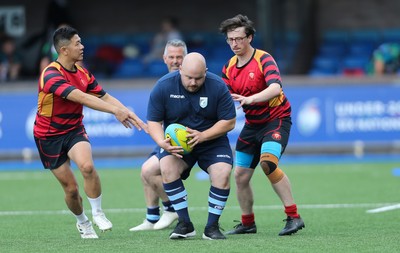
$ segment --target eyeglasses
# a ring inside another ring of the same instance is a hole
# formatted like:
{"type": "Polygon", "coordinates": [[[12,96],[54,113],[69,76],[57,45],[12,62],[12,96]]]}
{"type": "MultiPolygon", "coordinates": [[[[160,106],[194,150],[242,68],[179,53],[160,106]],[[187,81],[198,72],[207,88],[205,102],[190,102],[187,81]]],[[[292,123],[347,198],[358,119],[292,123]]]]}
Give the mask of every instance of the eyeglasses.
{"type": "Polygon", "coordinates": [[[248,34],[247,36],[234,38],[226,38],[226,42],[229,44],[231,44],[235,41],[237,44],[242,43],[245,38],[248,38],[248,34]]]}

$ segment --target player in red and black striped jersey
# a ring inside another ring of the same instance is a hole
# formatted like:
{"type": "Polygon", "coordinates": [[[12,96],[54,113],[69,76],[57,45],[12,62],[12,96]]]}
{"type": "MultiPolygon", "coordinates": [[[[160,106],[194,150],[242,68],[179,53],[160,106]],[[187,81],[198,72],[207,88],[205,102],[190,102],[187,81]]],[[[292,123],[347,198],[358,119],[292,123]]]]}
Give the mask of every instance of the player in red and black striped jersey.
{"type": "Polygon", "coordinates": [[[291,235],[304,227],[304,223],[297,210],[291,191],[291,185],[287,176],[278,166],[279,160],[285,149],[289,139],[291,124],[291,106],[282,89],[282,82],[279,69],[273,57],[268,53],[250,46],[255,34],[253,22],[243,15],[239,15],[221,22],[220,31],[226,36],[226,40],[235,55],[222,67],[222,77],[229,89],[234,100],[238,102],[243,109],[246,121],[237,141],[236,148],[235,180],[237,187],[237,196],[242,212],[241,223],[237,224],[234,229],[226,234],[232,234],[257,233],[253,208],[254,197],[250,183],[255,168],[259,164],[270,181],[273,188],[283,203],[287,217],[285,227],[278,235],[291,235]]]}
{"type": "Polygon", "coordinates": [[[38,100],[38,109],[34,125],[34,137],[43,164],[46,169],[50,169],[65,191],[65,200],[68,207],[76,217],[78,230],[83,238],[98,238],[88,218],[83,211],[82,200],[78,190],[78,185],[70,165],[72,159],[82,173],[84,181],[84,189],[92,208],[93,221],[102,231],[112,229],[112,224],[105,216],[101,207],[101,185],[99,177],[94,167],[91,146],[82,122],[83,116],[83,105],[93,109],[113,114],[127,128],[135,127],[140,130],[144,129],[147,133],[147,126],[138,116],[123,105],[120,101],[104,91],[90,72],[76,63],[83,60],[83,46],[77,31],[73,28],[66,26],[56,30],[53,37],[53,42],[58,54],[58,58],[43,70],[39,79],[38,100]]]}
{"type": "Polygon", "coordinates": [[[83,104],[66,99],[73,90],[78,89],[85,93],[90,93],[98,97],[103,97],[106,93],[91,74],[84,68],[76,64],[76,70],[71,72],[63,67],[59,62],[55,61],[48,65],[42,73],[39,82],[38,111],[35,124],[34,133],[35,137],[42,138],[66,134],[71,131],[82,126],[83,112],[83,104]]]}

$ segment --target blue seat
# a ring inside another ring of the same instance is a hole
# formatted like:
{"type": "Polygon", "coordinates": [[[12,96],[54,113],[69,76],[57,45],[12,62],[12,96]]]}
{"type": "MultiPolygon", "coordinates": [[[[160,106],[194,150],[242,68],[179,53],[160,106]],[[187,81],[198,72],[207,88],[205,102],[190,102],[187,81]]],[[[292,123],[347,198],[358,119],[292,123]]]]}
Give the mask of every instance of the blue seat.
{"type": "Polygon", "coordinates": [[[210,56],[211,58],[211,50],[207,49],[209,48],[203,47],[199,47],[195,46],[197,47],[189,47],[188,50],[189,53],[194,52],[195,52],[202,54],[207,60],[210,56]]]}
{"type": "Polygon", "coordinates": [[[284,58],[275,58],[279,70],[281,75],[283,74],[287,74],[290,62],[290,61],[284,58]]]}
{"type": "Polygon", "coordinates": [[[361,41],[357,42],[354,42],[349,44],[349,51],[348,49],[349,55],[356,56],[364,56],[368,57],[372,55],[373,51],[377,46],[376,44],[371,42],[365,41],[366,42],[361,41]]]}
{"type": "Polygon", "coordinates": [[[347,31],[343,30],[327,30],[329,31],[325,31],[322,35],[322,41],[325,42],[343,43],[347,43],[349,39],[349,34],[347,31]]]}
{"type": "Polygon", "coordinates": [[[348,56],[343,59],[341,68],[340,73],[346,76],[364,76],[367,72],[367,70],[369,62],[369,58],[364,56],[348,56]]]}
{"type": "Polygon", "coordinates": [[[128,35],[122,34],[110,34],[106,36],[104,36],[103,41],[104,44],[110,44],[115,46],[122,47],[128,44],[128,35]]]}
{"type": "Polygon", "coordinates": [[[222,45],[218,45],[212,48],[212,51],[210,55],[213,59],[219,59],[227,61],[227,60],[231,58],[234,54],[228,45],[226,43],[222,45]]]}
{"type": "Polygon", "coordinates": [[[226,60],[222,59],[211,59],[207,61],[207,65],[208,71],[213,73],[219,76],[223,75],[222,74],[222,70],[225,63],[226,64],[229,59],[229,58],[224,59],[226,60]]]}
{"type": "Polygon", "coordinates": [[[145,70],[144,66],[140,60],[136,59],[126,59],[119,65],[113,75],[113,78],[129,78],[140,77],[144,76],[145,72],[145,70]]]}
{"type": "Polygon", "coordinates": [[[364,69],[366,68],[370,60],[371,59],[367,56],[349,56],[344,58],[341,65],[342,65],[342,68],[353,69],[357,68],[364,69]]]}
{"type": "Polygon", "coordinates": [[[356,42],[358,41],[363,42],[367,42],[378,43],[380,39],[380,35],[378,31],[376,30],[355,30],[350,33],[350,37],[349,38],[350,42],[356,42]]]}
{"type": "Polygon", "coordinates": [[[154,60],[147,64],[146,69],[146,75],[152,77],[160,77],[168,73],[168,69],[166,65],[163,60],[154,60]]]}
{"type": "Polygon", "coordinates": [[[337,74],[336,72],[329,71],[321,69],[316,68],[312,68],[308,73],[309,76],[312,77],[320,77],[333,76],[337,74]]]}
{"type": "Polygon", "coordinates": [[[400,29],[386,29],[388,30],[383,30],[381,34],[383,42],[393,42],[400,43],[400,29]]]}
{"type": "Polygon", "coordinates": [[[316,70],[321,71],[332,74],[337,73],[338,69],[339,69],[340,59],[336,57],[328,57],[318,56],[316,57],[315,57],[312,63],[312,69],[316,70]]]}
{"type": "Polygon", "coordinates": [[[318,54],[319,56],[330,57],[336,57],[343,56],[347,51],[347,46],[345,43],[341,42],[326,42],[321,44],[318,50],[318,54]]]}

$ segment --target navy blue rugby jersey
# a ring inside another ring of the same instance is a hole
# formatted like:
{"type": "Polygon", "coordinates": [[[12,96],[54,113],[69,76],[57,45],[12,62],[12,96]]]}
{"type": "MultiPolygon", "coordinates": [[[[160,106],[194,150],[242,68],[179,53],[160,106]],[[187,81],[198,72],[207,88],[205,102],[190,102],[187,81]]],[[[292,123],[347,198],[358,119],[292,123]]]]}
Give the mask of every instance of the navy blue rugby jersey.
{"type": "Polygon", "coordinates": [[[236,117],[235,105],[226,85],[220,77],[210,72],[207,72],[204,84],[197,92],[193,93],[186,91],[182,84],[179,71],[175,71],[166,75],[159,79],[151,92],[148,104],[147,115],[147,120],[158,122],[163,121],[165,129],[170,123],[179,123],[192,129],[202,131],[211,128],[218,120],[229,120],[236,117]]]}

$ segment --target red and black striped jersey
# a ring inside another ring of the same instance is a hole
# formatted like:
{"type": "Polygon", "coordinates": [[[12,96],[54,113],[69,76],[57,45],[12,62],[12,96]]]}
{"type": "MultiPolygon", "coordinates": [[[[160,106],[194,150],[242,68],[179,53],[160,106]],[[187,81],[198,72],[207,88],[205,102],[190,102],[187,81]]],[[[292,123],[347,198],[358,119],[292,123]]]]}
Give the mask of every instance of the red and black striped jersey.
{"type": "Polygon", "coordinates": [[[41,74],[38,85],[38,108],[34,126],[34,136],[40,138],[65,134],[81,126],[83,117],[83,105],[66,99],[68,95],[72,90],[77,89],[95,96],[100,97],[104,96],[106,93],[103,89],[97,82],[94,76],[86,69],[76,64],[76,71],[72,72],[67,70],[58,62],[53,62],[45,68],[41,74]]]}
{"type": "Polygon", "coordinates": [[[291,115],[291,106],[282,89],[282,83],[280,73],[277,65],[272,56],[268,53],[259,49],[255,49],[252,58],[243,67],[236,67],[237,59],[237,55],[233,56],[226,64],[223,68],[222,77],[232,94],[238,94],[246,97],[260,92],[267,88],[271,83],[278,83],[281,87],[281,91],[280,95],[265,102],[261,102],[243,106],[243,110],[245,114],[247,124],[262,124],[277,118],[283,118],[291,115]]]}

